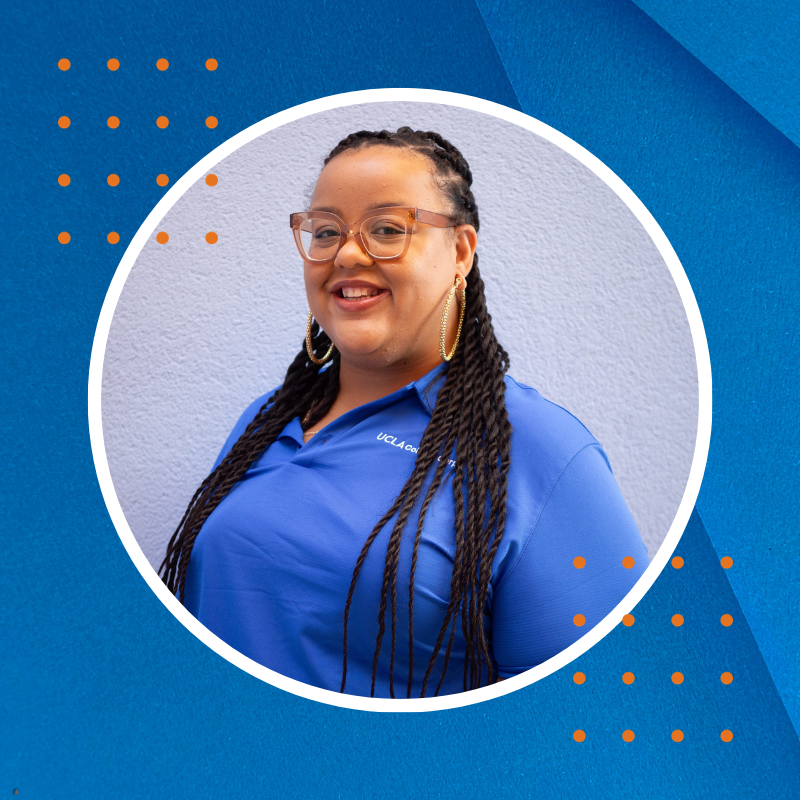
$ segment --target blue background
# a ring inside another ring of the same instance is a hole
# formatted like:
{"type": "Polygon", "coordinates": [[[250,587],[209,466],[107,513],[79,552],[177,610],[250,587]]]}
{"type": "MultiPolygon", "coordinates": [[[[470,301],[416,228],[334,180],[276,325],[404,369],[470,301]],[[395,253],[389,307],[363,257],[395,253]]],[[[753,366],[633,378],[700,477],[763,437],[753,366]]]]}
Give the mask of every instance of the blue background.
{"type": "Polygon", "coordinates": [[[0,796],[43,797],[438,797],[458,793],[476,797],[800,797],[800,716],[797,614],[800,603],[798,520],[798,353],[800,207],[799,12],[775,2],[766,10],[752,0],[698,0],[679,9],[661,0],[575,0],[427,2],[193,3],[47,3],[8,3],[1,35],[3,223],[2,432],[5,459],[0,570],[0,796]],[[208,151],[238,131],[284,108],[332,93],[391,86],[433,88],[475,95],[522,110],[574,138],[613,169],[643,201],[670,239],[692,283],[705,322],[714,379],[713,433],[707,471],[694,515],[677,550],[686,566],[666,569],[637,609],[633,627],[620,627],[566,669],[510,696],[446,713],[382,715],[336,709],[281,692],[234,668],[190,635],[156,599],[132,565],[111,524],[94,474],[86,418],[87,375],[94,329],[107,287],[126,245],[164,190],[154,182],[160,172],[175,180],[208,151]],[[110,172],[123,177],[116,189],[105,184],[110,172]],[[120,245],[105,242],[110,230],[121,233],[120,245]],[[57,244],[59,231],[70,231],[70,245],[57,244]],[[114,113],[122,122],[114,131],[104,121],[114,113]],[[73,178],[66,189],[55,182],[62,172],[73,178]],[[718,680],[724,670],[735,675],[730,687],[718,680]],[[588,677],[580,687],[571,680],[576,669],[588,677]],[[733,569],[722,570],[719,557],[732,556],[733,569]],[[105,66],[112,56],[123,64],[116,73],[105,66]],[[625,670],[637,675],[632,686],[621,683],[625,670]],[[220,61],[214,73],[203,66],[210,56],[220,61]],[[73,121],[65,131],[55,123],[64,114],[73,121]],[[214,130],[203,124],[209,114],[221,120],[214,130]],[[171,122],[163,131],[154,122],[163,113],[171,122]],[[669,620],[677,612],[687,621],[677,629],[669,620]],[[625,728],[636,731],[633,743],[621,741],[625,728]],[[171,63],[164,73],[154,67],[161,56],[171,63]],[[686,735],[680,744],[669,737],[676,727],[686,735]],[[675,670],[686,676],[678,687],[669,678],[675,670]],[[722,729],[733,730],[733,742],[720,741],[722,729]],[[56,64],[66,56],[73,64],[65,73],[56,64]]]}

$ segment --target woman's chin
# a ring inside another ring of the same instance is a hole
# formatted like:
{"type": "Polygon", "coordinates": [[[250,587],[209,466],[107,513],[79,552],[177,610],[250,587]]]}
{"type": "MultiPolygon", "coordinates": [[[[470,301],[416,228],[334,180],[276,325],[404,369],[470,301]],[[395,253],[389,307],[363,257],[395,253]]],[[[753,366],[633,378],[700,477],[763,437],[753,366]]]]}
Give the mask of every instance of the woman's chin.
{"type": "Polygon", "coordinates": [[[392,354],[397,349],[392,344],[391,338],[385,338],[372,335],[365,336],[337,338],[336,344],[342,358],[348,362],[360,366],[379,367],[389,364],[394,360],[392,354]]]}

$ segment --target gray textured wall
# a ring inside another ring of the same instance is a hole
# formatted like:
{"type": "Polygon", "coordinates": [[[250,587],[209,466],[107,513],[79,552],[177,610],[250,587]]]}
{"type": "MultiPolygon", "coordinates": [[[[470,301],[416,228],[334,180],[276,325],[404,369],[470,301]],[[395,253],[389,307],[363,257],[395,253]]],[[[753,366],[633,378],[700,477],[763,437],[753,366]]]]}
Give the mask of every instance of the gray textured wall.
{"type": "Polygon", "coordinates": [[[488,303],[499,338],[511,355],[511,374],[578,416],[603,445],[652,558],[667,533],[682,497],[691,465],[697,429],[698,387],[693,342],[680,297],[662,257],[637,219],[611,189],[580,162],[545,139],[509,123],[473,111],[424,103],[377,103],[322,112],[273,130],[237,150],[212,169],[220,181],[214,188],[199,180],[177,201],[158,227],[171,237],[165,246],[148,240],[128,277],[113,317],[104,363],[102,393],[103,436],[114,486],[129,525],[151,564],[156,567],[195,487],[203,480],[238,415],[255,398],[278,384],[302,340],[307,309],[300,262],[288,226],[288,213],[306,208],[324,156],[346,133],[361,129],[395,128],[401,125],[438,130],[464,152],[474,172],[474,191],[481,215],[479,250],[488,303]],[[204,234],[218,232],[219,243],[207,245],[204,234]]]}

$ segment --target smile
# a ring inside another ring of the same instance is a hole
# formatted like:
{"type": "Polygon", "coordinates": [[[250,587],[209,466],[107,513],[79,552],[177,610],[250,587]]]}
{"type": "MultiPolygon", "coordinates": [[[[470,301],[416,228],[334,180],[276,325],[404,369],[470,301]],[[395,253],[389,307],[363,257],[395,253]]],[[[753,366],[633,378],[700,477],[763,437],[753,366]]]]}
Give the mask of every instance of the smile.
{"type": "Polygon", "coordinates": [[[380,294],[383,290],[373,287],[344,287],[339,290],[340,296],[346,299],[358,299],[364,297],[372,297],[380,294]]]}
{"type": "Polygon", "coordinates": [[[353,312],[366,310],[379,303],[390,296],[391,292],[387,289],[366,283],[360,283],[353,281],[339,284],[332,287],[331,295],[337,307],[342,310],[353,312]]]}

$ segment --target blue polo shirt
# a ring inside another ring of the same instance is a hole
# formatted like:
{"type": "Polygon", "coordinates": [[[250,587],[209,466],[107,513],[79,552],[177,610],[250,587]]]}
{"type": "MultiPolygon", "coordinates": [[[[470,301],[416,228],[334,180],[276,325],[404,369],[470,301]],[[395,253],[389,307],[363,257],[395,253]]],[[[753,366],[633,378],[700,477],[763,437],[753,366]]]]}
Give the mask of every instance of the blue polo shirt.
{"type": "MultiPolygon", "coordinates": [[[[309,684],[338,692],[341,685],[343,613],[354,566],[367,536],[394,501],[413,469],[416,453],[444,380],[444,363],[424,377],[383,398],[348,411],[304,444],[300,419],[294,418],[208,518],[196,540],[187,571],[185,605],[201,623],[237,650],[274,671],[309,684]]],[[[505,533],[494,559],[484,621],[499,676],[508,678],[541,663],[570,645],[606,616],[631,588],[648,564],[647,552],[599,443],[573,415],[507,376],[505,398],[512,429],[505,533]],[[575,615],[583,615],[586,624],[576,626],[575,615]],[[634,567],[623,566],[625,557],[633,557],[634,567]]],[[[455,548],[452,464],[426,515],[415,574],[414,626],[414,680],[412,696],[417,696],[447,608],[455,548]]],[[[386,546],[394,522],[390,520],[372,544],[357,583],[349,616],[347,693],[369,696],[386,546]]],[[[408,587],[412,548],[423,491],[402,535],[398,576],[395,695],[405,697],[408,671],[408,587]]],[[[441,695],[463,691],[464,637],[459,623],[441,695]]],[[[390,616],[387,608],[386,629],[379,665],[375,696],[389,697],[390,616]]],[[[215,465],[219,463],[271,393],[251,403],[231,432],[215,465]]],[[[432,695],[442,670],[443,648],[426,694],[432,695]]]]}

